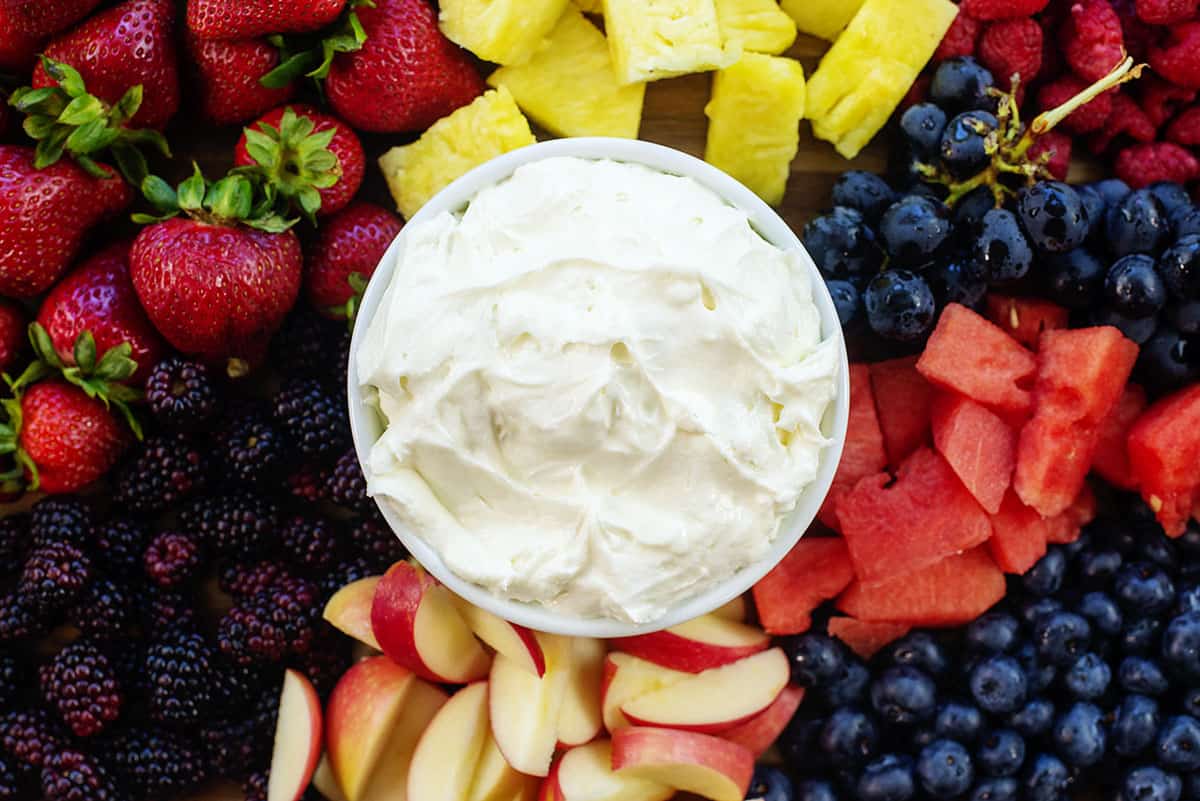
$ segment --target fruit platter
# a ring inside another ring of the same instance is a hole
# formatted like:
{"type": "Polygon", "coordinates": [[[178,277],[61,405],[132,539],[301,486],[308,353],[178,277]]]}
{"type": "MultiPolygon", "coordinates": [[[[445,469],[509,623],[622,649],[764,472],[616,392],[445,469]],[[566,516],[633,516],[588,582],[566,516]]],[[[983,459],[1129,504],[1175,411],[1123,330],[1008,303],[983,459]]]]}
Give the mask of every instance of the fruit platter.
{"type": "Polygon", "coordinates": [[[1200,801],[1200,2],[1183,0],[0,0],[0,801],[1200,801]]]}

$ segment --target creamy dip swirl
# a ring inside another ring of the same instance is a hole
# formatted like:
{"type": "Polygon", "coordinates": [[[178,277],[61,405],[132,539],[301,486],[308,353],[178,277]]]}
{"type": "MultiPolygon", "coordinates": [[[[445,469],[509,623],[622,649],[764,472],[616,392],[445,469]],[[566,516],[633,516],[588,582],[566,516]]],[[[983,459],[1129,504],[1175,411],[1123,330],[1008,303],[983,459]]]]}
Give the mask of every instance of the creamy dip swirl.
{"type": "Polygon", "coordinates": [[[819,425],[834,396],[838,361],[835,341],[824,341],[802,254],[772,246],[753,230],[746,215],[694,180],[624,163],[553,157],[521,167],[509,179],[479,192],[462,214],[444,213],[407,228],[406,244],[356,358],[359,381],[387,424],[366,465],[370,490],[437,551],[453,572],[502,596],[545,605],[580,616],[647,622],[764,556],[802,490],[814,480],[825,439],[819,425]]]}

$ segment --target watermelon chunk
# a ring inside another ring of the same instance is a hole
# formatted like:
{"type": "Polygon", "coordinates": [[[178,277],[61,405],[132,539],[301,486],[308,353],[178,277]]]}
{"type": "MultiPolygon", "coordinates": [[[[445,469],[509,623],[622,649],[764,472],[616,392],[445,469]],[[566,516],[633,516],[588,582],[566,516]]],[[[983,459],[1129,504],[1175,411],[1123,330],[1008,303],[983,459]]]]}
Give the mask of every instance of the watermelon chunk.
{"type": "Polygon", "coordinates": [[[863,660],[869,660],[884,647],[908,633],[912,629],[908,624],[884,622],[868,622],[849,617],[833,617],[828,621],[827,633],[843,642],[863,660]]]}
{"type": "Polygon", "coordinates": [[[916,369],[917,356],[912,356],[870,364],[870,377],[879,424],[882,432],[889,465],[895,470],[916,448],[929,443],[930,423],[930,408],[934,389],[916,369]]]}
{"type": "Polygon", "coordinates": [[[850,397],[847,436],[839,464],[830,490],[818,514],[818,518],[828,527],[838,530],[836,509],[839,499],[851,489],[863,477],[885,470],[887,460],[869,376],[869,367],[864,364],[852,364],[849,370],[850,397]]]}
{"type": "Polygon", "coordinates": [[[991,527],[986,514],[941,456],[928,448],[920,448],[905,461],[891,486],[887,473],[863,478],[838,504],[838,515],[857,578],[864,584],[881,583],[926,568],[952,554],[977,546],[987,540],[991,533],[991,527]]]}
{"type": "Polygon", "coordinates": [[[1149,407],[1131,429],[1128,440],[1129,459],[1142,496],[1154,511],[1159,522],[1170,536],[1177,537],[1183,534],[1189,516],[1200,502],[1200,385],[1194,385],[1159,400],[1149,407]]]}
{"type": "Polygon", "coordinates": [[[1015,459],[1017,434],[1004,420],[978,403],[955,393],[941,392],[934,399],[932,410],[932,427],[935,446],[968,490],[989,514],[997,513],[1011,482],[1015,459]]]}
{"type": "Polygon", "coordinates": [[[1013,297],[993,293],[989,293],[986,302],[987,317],[1003,330],[1023,345],[1033,349],[1037,348],[1039,339],[1043,331],[1067,328],[1069,315],[1068,310],[1051,302],[1039,298],[1013,297]]]}
{"type": "Polygon", "coordinates": [[[1127,384],[1120,399],[1100,425],[1099,438],[1092,461],[1092,469],[1112,485],[1128,490],[1136,489],[1136,482],[1129,459],[1127,445],[1128,434],[1134,423],[1147,406],[1147,397],[1143,388],[1132,382],[1127,384]]]}
{"type": "Polygon", "coordinates": [[[1038,357],[1039,368],[1035,390],[1036,403],[1033,416],[1022,428],[1019,438],[1013,485],[1021,500],[1047,517],[1058,515],[1069,507],[1082,488],[1098,443],[1101,425],[1121,396],[1138,354],[1138,347],[1115,328],[1106,326],[1064,331],[1049,331],[1043,334],[1038,357]]]}
{"type": "Polygon", "coordinates": [[[953,390],[984,405],[1020,415],[1029,411],[1033,403],[1032,394],[1026,387],[1036,372],[1037,364],[1035,356],[1002,330],[971,310],[958,304],[948,304],[917,363],[917,368],[926,379],[939,386],[953,390]]]}
{"type": "Polygon", "coordinates": [[[915,627],[930,626],[955,626],[970,622],[1001,600],[1006,592],[1004,575],[989,555],[986,548],[976,548],[961,554],[957,554],[917,572],[882,584],[868,585],[856,580],[839,598],[837,606],[843,612],[862,621],[904,623],[915,627]]]}
{"type": "Polygon", "coordinates": [[[1059,515],[1047,519],[1047,539],[1050,544],[1065,544],[1075,542],[1079,537],[1083,527],[1095,519],[1097,512],[1097,500],[1090,486],[1086,484],[1068,509],[1059,515]]]}
{"type": "Polygon", "coordinates": [[[1035,510],[1024,505],[1013,491],[1005,495],[999,511],[991,516],[993,533],[987,544],[990,552],[998,567],[1006,573],[1022,575],[1031,568],[1047,551],[1048,522],[1035,510]]]}
{"type": "Polygon", "coordinates": [[[822,602],[835,597],[847,587],[853,578],[853,570],[845,543],[841,538],[803,537],[784,559],[754,586],[752,591],[760,622],[766,632],[776,635],[796,634],[807,631],[811,625],[811,614],[822,602]]]}

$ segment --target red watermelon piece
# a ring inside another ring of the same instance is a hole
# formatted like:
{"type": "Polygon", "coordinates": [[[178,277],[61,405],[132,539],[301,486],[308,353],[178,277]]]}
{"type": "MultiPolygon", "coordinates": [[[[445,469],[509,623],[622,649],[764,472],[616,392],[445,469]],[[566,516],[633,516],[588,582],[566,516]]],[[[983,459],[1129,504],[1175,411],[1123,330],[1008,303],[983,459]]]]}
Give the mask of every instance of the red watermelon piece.
{"type": "Polygon", "coordinates": [[[968,397],[986,406],[1012,413],[1024,414],[1032,407],[1033,397],[1027,386],[1037,369],[1035,356],[998,327],[973,311],[958,304],[948,304],[917,363],[917,368],[930,382],[968,397]]]}
{"type": "Polygon", "coordinates": [[[989,551],[998,567],[1006,573],[1023,574],[1037,562],[1047,552],[1048,522],[1037,511],[1024,505],[1013,491],[1009,491],[1005,496],[998,512],[991,516],[993,533],[987,544],[989,551]]]}
{"type": "Polygon", "coordinates": [[[1050,544],[1068,544],[1077,540],[1083,527],[1095,519],[1097,512],[1097,502],[1090,486],[1085,483],[1080,493],[1069,508],[1059,515],[1047,519],[1047,539],[1050,544]]]}
{"type": "Polygon", "coordinates": [[[992,531],[986,513],[959,480],[944,459],[928,447],[914,452],[902,465],[893,484],[886,473],[863,478],[838,504],[838,515],[857,578],[864,584],[880,583],[921,570],[955,553],[977,546],[988,539],[992,531]]]}
{"type": "Polygon", "coordinates": [[[829,635],[842,641],[863,660],[869,660],[884,647],[908,633],[912,629],[908,624],[900,623],[862,621],[851,617],[833,617],[828,622],[827,631],[829,635]]]}
{"type": "Polygon", "coordinates": [[[1181,536],[1185,530],[1188,518],[1200,503],[1200,385],[1193,385],[1159,400],[1149,407],[1132,427],[1128,439],[1128,453],[1133,472],[1143,497],[1153,510],[1167,534],[1174,537],[1181,536]]]}
{"type": "Polygon", "coordinates": [[[978,403],[955,393],[939,392],[932,405],[932,429],[935,446],[968,490],[989,514],[997,513],[1011,484],[1015,458],[1017,434],[1004,420],[978,403]]]}
{"type": "Polygon", "coordinates": [[[803,537],[793,548],[784,559],[753,587],[752,591],[760,622],[767,632],[776,635],[797,634],[807,631],[811,625],[811,614],[822,602],[835,597],[849,585],[854,575],[846,546],[842,539],[834,537],[803,537]]]}
{"type": "Polygon", "coordinates": [[[1127,384],[1120,398],[1109,414],[1100,425],[1098,441],[1092,461],[1092,469],[1112,485],[1129,490],[1137,489],[1136,482],[1129,459],[1127,445],[1128,434],[1134,423],[1148,405],[1147,397],[1143,388],[1132,382],[1127,384]]]}
{"type": "Polygon", "coordinates": [[[841,458],[830,490],[818,514],[818,518],[829,528],[838,529],[836,510],[839,499],[852,488],[863,477],[877,473],[885,469],[887,460],[871,385],[868,365],[862,364],[852,364],[849,370],[850,398],[847,435],[841,458]]]}
{"type": "Polygon", "coordinates": [[[987,317],[999,327],[1023,345],[1033,349],[1037,348],[1040,336],[1043,331],[1067,328],[1069,315],[1068,310],[1051,302],[1039,298],[1015,297],[989,293],[986,302],[987,317]]]}
{"type": "Polygon", "coordinates": [[[915,627],[930,626],[955,626],[967,623],[985,612],[1005,596],[1005,577],[989,555],[986,548],[977,548],[956,555],[904,577],[880,584],[870,585],[855,580],[838,600],[838,609],[862,621],[904,623],[915,627]]]}
{"type": "Polygon", "coordinates": [[[894,469],[917,448],[929,442],[930,416],[933,388],[916,369],[917,357],[912,356],[870,364],[870,380],[889,465],[894,469]]]}
{"type": "Polygon", "coordinates": [[[1106,326],[1049,332],[1043,334],[1039,351],[1034,414],[1020,432],[1013,485],[1021,500],[1047,517],[1058,515],[1068,508],[1082,489],[1098,443],[1101,425],[1121,396],[1138,354],[1138,347],[1115,328],[1106,326]]]}

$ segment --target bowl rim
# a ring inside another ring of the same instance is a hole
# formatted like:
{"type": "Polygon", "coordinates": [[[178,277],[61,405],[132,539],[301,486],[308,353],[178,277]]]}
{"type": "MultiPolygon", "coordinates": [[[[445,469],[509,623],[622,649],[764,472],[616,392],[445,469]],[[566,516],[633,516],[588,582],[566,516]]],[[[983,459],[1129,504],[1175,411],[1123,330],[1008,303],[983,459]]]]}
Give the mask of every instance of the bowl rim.
{"type": "Polygon", "coordinates": [[[716,585],[673,606],[653,622],[637,623],[609,618],[582,618],[539,605],[503,598],[449,570],[434,547],[403,524],[385,502],[373,498],[383,518],[412,555],[435,578],[465,600],[508,621],[538,631],[561,635],[606,638],[635,636],[668,628],[717,609],[747,591],[785,556],[810,527],[830,489],[845,442],[849,413],[849,363],[844,337],[833,301],[817,268],[797,236],[779,214],[740,182],[704,161],[672,148],[639,140],[598,137],[580,137],[539,142],[498,156],[466,173],[436,194],[410,219],[385,252],[364,293],[353,328],[346,381],[349,416],[355,450],[365,476],[369,475],[369,452],[384,429],[375,409],[364,399],[356,378],[358,349],[391,279],[410,226],[419,224],[445,211],[458,212],[480,191],[509,177],[520,166],[558,156],[635,163],[671,174],[690,177],[748,215],[752,227],[769,242],[785,250],[797,249],[811,277],[813,301],[818,307],[823,339],[835,339],[838,352],[838,374],[834,400],[825,415],[831,441],[820,452],[817,477],[802,491],[795,510],[785,518],[767,554],[716,585]]]}

